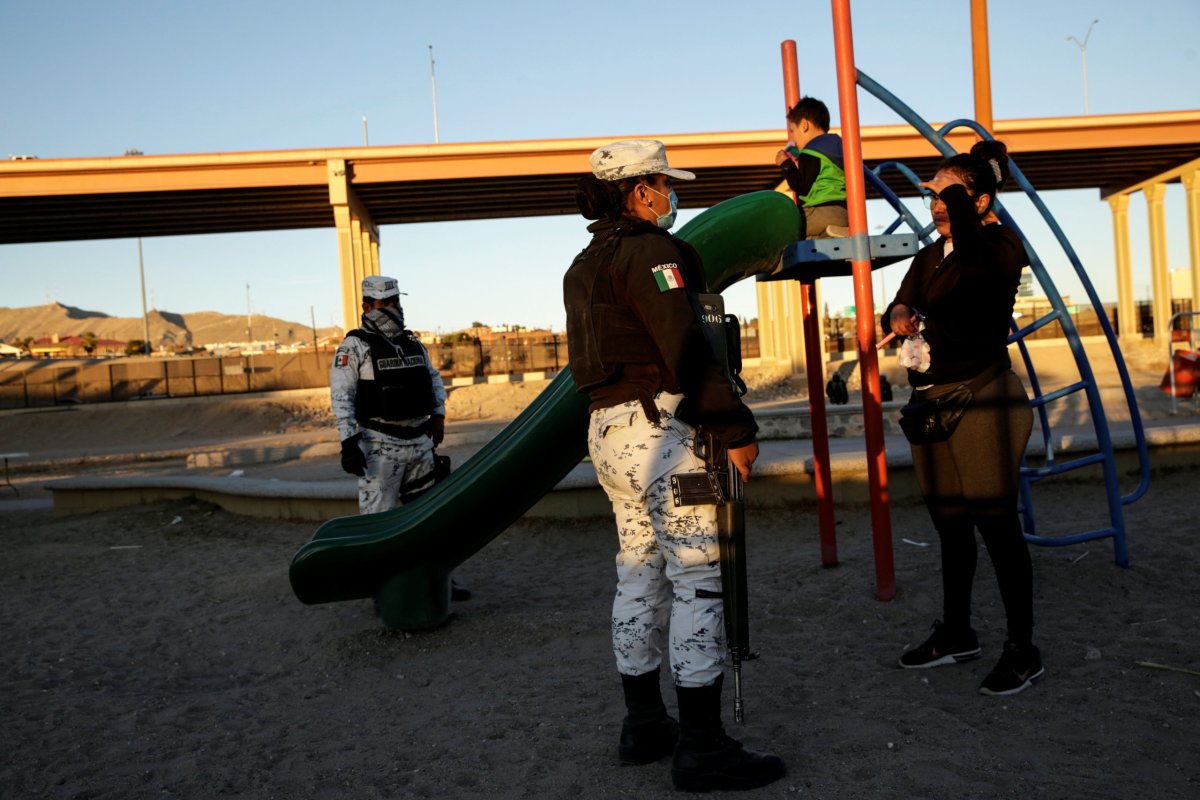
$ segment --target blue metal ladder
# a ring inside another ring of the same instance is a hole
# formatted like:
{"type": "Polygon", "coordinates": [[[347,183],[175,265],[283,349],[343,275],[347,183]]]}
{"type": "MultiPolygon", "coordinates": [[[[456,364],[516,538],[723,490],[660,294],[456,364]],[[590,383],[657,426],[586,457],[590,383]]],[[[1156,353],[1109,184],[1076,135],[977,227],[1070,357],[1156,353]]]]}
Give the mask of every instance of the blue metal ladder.
{"type": "MultiPolygon", "coordinates": [[[[1026,368],[1033,396],[1030,403],[1037,412],[1045,457],[1039,466],[1030,465],[1027,459],[1021,469],[1020,506],[1026,540],[1039,545],[1062,546],[1112,537],[1115,563],[1125,568],[1129,563],[1123,507],[1141,498],[1149,487],[1149,459],[1145,433],[1130,377],[1108,317],[1075,251],[1034,188],[1010,159],[1011,175],[1041,215],[1071,263],[1100,322],[1124,389],[1139,460],[1139,483],[1129,494],[1121,494],[1112,440],[1095,377],[1072,318],[1043,263],[1017,225],[997,198],[995,210],[1003,223],[1021,236],[1030,259],[1031,269],[1053,310],[1021,329],[1014,323],[1009,342],[1016,343],[1026,368]],[[1109,524],[1102,528],[1070,534],[1048,536],[1038,535],[1033,508],[1032,485],[1045,478],[1098,464],[1103,472],[1109,524]],[[1055,456],[1047,404],[1081,391],[1085,394],[1096,437],[1097,452],[1060,462],[1055,456]],[[1077,382],[1043,394],[1024,338],[1053,322],[1059,322],[1081,377],[1077,382]]],[[[869,237],[875,267],[915,254],[915,239],[929,244],[934,224],[922,225],[879,176],[888,169],[896,170],[915,187],[921,179],[900,162],[886,162],[864,172],[867,180],[899,214],[880,236],[869,237]],[[903,224],[913,231],[915,235],[893,233],[903,224]]],[[[795,277],[800,271],[820,277],[849,274],[848,255],[843,252],[849,240],[828,239],[799,242],[785,252],[781,268],[765,280],[795,277]]],[[[968,120],[954,120],[936,131],[913,111],[868,76],[858,70],[856,83],[896,112],[947,157],[957,153],[945,140],[945,134],[963,126],[985,138],[992,138],[978,123],[968,120]]]]}

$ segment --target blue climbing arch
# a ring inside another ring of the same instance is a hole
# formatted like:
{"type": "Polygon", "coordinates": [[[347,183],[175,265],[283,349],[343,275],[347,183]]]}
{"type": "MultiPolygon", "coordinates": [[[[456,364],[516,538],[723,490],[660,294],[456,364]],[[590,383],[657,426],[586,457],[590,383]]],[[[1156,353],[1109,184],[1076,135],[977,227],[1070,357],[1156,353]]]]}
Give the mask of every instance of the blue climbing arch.
{"type": "MultiPolygon", "coordinates": [[[[1117,566],[1129,566],[1124,507],[1142,497],[1149,487],[1149,460],[1145,432],[1130,377],[1109,319],[1074,248],[1016,162],[1010,159],[1011,176],[1044,220],[1074,270],[1099,321],[1121,381],[1133,431],[1139,464],[1137,485],[1125,494],[1121,488],[1109,425],[1095,377],[1074,322],[1041,259],[999,199],[995,205],[1001,221],[1021,236],[1029,257],[1033,275],[1052,306],[1050,312],[1019,329],[1014,319],[1010,342],[1017,345],[1029,378],[1032,395],[1031,403],[1037,414],[1044,457],[1035,465],[1027,458],[1021,470],[1021,512],[1027,541],[1040,545],[1062,546],[1111,537],[1117,566]],[[1102,471],[1107,505],[1108,525],[1097,529],[1054,535],[1040,535],[1034,511],[1032,486],[1042,479],[1095,465],[1102,471]],[[1095,434],[1096,452],[1063,460],[1056,457],[1047,405],[1081,391],[1085,396],[1095,434]],[[1030,334],[1054,322],[1060,325],[1078,370],[1080,380],[1052,391],[1043,393],[1025,341],[1030,334]]],[[[975,121],[960,119],[949,122],[937,130],[859,69],[857,73],[857,85],[891,108],[947,157],[956,153],[944,137],[958,128],[968,128],[984,139],[992,135],[975,121]]],[[[932,223],[923,226],[879,176],[888,170],[895,170],[915,186],[921,179],[899,162],[885,162],[865,171],[867,180],[897,212],[897,217],[883,232],[887,236],[904,226],[926,244],[934,231],[932,223]]]]}

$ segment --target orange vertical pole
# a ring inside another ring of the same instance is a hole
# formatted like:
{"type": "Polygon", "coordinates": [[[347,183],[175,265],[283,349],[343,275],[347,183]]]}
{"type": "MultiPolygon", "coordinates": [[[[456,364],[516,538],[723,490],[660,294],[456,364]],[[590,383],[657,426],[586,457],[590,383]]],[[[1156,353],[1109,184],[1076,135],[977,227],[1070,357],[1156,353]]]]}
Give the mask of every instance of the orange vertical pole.
{"type": "Polygon", "coordinates": [[[990,63],[987,12],[987,0],[971,0],[971,26],[975,108],[975,119],[988,131],[993,130],[993,119],[990,74],[990,63]]]}
{"type": "Polygon", "coordinates": [[[785,116],[800,99],[798,69],[797,48],[795,40],[786,40],[781,44],[785,99],[785,116]]]}
{"type": "Polygon", "coordinates": [[[850,246],[856,308],[857,336],[865,430],[878,600],[894,599],[896,591],[894,563],[878,365],[875,343],[875,323],[861,145],[857,101],[857,74],[854,58],[849,0],[832,0],[834,35],[848,212],[851,234],[850,246]]]}
{"type": "MultiPolygon", "coordinates": [[[[816,283],[802,281],[800,286],[802,326],[804,336],[814,469],[814,480],[818,509],[819,537],[822,566],[830,567],[838,565],[835,519],[833,505],[829,442],[825,407],[823,358],[816,304],[816,283]]],[[[782,42],[782,51],[785,97],[788,111],[800,100],[796,44],[793,39],[782,42]]]]}

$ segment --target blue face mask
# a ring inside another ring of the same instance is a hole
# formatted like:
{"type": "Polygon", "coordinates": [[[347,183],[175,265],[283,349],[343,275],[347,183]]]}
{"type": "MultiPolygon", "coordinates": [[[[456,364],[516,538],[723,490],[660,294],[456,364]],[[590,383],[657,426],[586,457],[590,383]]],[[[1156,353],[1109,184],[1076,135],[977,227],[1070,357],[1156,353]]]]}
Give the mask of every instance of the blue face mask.
{"type": "Polygon", "coordinates": [[[678,201],[676,193],[672,187],[668,195],[664,195],[647,185],[646,188],[662,197],[667,197],[669,204],[669,212],[664,215],[659,215],[656,220],[656,224],[662,229],[669,230],[673,225],[676,219],[678,208],[678,201]]]}

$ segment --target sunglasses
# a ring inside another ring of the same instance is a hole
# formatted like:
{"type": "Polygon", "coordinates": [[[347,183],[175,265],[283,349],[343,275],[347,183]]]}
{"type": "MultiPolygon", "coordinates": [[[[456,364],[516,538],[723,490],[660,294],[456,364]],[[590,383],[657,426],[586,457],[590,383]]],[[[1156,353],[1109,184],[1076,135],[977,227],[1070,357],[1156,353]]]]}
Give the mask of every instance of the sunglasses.
{"type": "MultiPolygon", "coordinates": [[[[925,208],[930,209],[935,202],[944,204],[945,201],[942,199],[938,193],[927,189],[922,189],[922,198],[925,208]]],[[[976,196],[968,192],[969,197],[973,198],[976,196]]]]}

